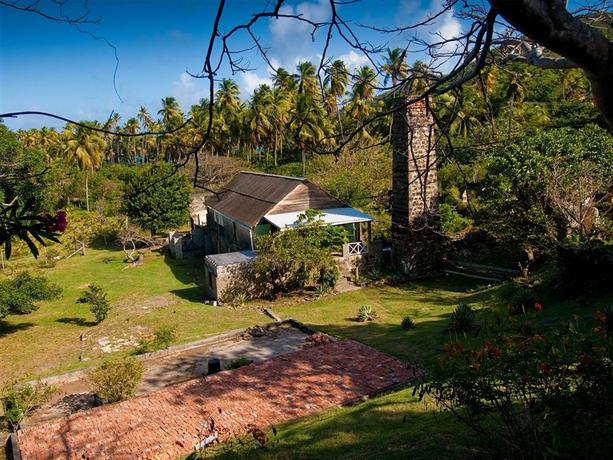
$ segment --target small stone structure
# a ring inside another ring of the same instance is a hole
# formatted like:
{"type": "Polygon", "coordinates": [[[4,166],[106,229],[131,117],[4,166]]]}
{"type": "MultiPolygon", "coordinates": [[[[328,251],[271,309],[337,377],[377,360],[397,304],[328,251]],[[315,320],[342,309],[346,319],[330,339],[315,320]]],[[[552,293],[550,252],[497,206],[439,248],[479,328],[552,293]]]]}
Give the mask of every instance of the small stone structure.
{"type": "MultiPolygon", "coordinates": [[[[392,242],[394,262],[409,276],[421,276],[429,273],[438,259],[436,249],[439,245],[438,222],[436,153],[434,147],[434,123],[427,98],[398,109],[393,114],[391,143],[393,151],[392,242]]],[[[397,99],[396,104],[401,104],[403,99],[397,99]]]]}
{"type": "Polygon", "coordinates": [[[255,251],[241,251],[221,254],[209,255],[205,257],[206,281],[206,292],[208,299],[223,300],[224,296],[230,288],[234,288],[241,280],[248,265],[256,256],[255,251]]]}

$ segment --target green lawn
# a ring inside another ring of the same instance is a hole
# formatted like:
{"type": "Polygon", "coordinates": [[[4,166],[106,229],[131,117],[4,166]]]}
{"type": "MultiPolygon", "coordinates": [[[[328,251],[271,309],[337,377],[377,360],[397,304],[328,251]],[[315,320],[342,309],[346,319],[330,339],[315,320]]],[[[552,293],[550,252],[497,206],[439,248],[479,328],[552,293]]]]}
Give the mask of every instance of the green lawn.
{"type": "MultiPolygon", "coordinates": [[[[407,389],[378,397],[354,406],[339,408],[277,426],[277,437],[268,429],[270,443],[266,450],[259,449],[247,437],[247,446],[223,446],[212,454],[219,458],[357,459],[370,458],[489,458],[485,440],[475,435],[448,413],[438,412],[432,401],[421,402],[407,389]]],[[[505,286],[487,287],[476,281],[454,277],[441,277],[397,287],[375,287],[324,298],[318,301],[284,306],[270,305],[282,317],[292,317],[323,331],[360,341],[405,360],[422,366],[427,370],[441,350],[443,344],[453,338],[447,331],[450,313],[461,300],[480,310],[478,319],[482,322],[496,313],[509,320],[505,300],[505,286]],[[374,323],[359,323],[354,320],[360,305],[371,305],[379,316],[374,323]],[[416,322],[415,330],[405,331],[400,328],[400,320],[408,313],[416,322]]],[[[593,308],[602,308],[613,300],[610,296],[593,300],[585,311],[573,301],[556,301],[554,291],[539,298],[545,308],[541,314],[529,314],[526,319],[534,321],[536,329],[547,329],[568,319],[574,313],[589,317],[593,308]]]]}
{"type": "MultiPolygon", "coordinates": [[[[201,279],[200,261],[176,261],[159,254],[148,254],[142,267],[126,268],[121,251],[89,250],[87,256],[77,256],[44,271],[50,279],[64,287],[63,298],[42,304],[38,311],[29,315],[9,317],[0,323],[0,381],[26,374],[47,375],[91,364],[103,356],[90,350],[100,337],[115,339],[145,333],[160,324],[177,324],[181,342],[268,321],[253,307],[268,306],[283,318],[294,318],[325,332],[360,341],[404,360],[428,369],[441,350],[443,344],[453,338],[448,331],[448,316],[459,302],[466,302],[479,311],[480,321],[496,312],[505,317],[504,287],[486,285],[482,282],[449,276],[397,286],[370,287],[309,302],[297,302],[294,297],[272,302],[255,301],[243,309],[219,308],[202,304],[203,290],[198,285],[201,279]],[[108,292],[114,308],[109,318],[99,326],[88,325],[92,318],[85,305],[76,304],[76,299],[89,282],[97,282],[108,292]],[[377,312],[377,321],[361,324],[355,320],[360,305],[369,305],[377,312]],[[79,362],[79,336],[83,331],[87,336],[87,355],[93,361],[79,362]],[[404,315],[411,315],[417,326],[406,332],[399,325],[404,315]]],[[[225,458],[470,458],[484,456],[481,442],[448,414],[437,413],[432,402],[425,404],[411,395],[411,390],[402,390],[349,407],[341,407],[279,426],[277,437],[268,432],[271,442],[266,450],[250,446],[223,447],[215,454],[225,458]]],[[[539,299],[544,306],[543,314],[529,316],[539,327],[548,328],[576,312],[584,315],[611,302],[611,297],[591,302],[587,312],[582,312],[576,303],[555,301],[553,294],[539,299]]]]}
{"type": "MultiPolygon", "coordinates": [[[[107,337],[112,341],[146,334],[160,324],[175,324],[178,328],[179,342],[187,342],[226,331],[268,321],[266,317],[253,310],[236,310],[209,306],[202,303],[205,291],[197,284],[203,280],[201,262],[195,259],[178,261],[158,253],[147,253],[144,266],[127,268],[122,251],[106,249],[88,249],[87,255],[59,261],[55,268],[39,270],[63,288],[63,296],[58,300],[41,303],[38,311],[27,315],[11,315],[0,322],[0,382],[30,374],[34,376],[45,376],[90,365],[108,355],[92,349],[100,338],[107,337]],[[92,325],[93,316],[86,305],[75,303],[83,290],[91,282],[97,283],[107,291],[114,308],[108,317],[101,325],[92,325]],[[85,355],[91,361],[79,362],[80,333],[85,333],[85,355]]],[[[129,353],[127,347],[122,353],[129,353]]]]}
{"type": "Polygon", "coordinates": [[[294,318],[330,334],[355,339],[406,361],[425,366],[436,354],[445,341],[449,341],[449,335],[444,333],[448,323],[446,319],[460,301],[467,302],[476,309],[493,303],[494,289],[489,289],[470,279],[451,277],[436,278],[395,287],[386,286],[365,288],[335,296],[328,296],[318,301],[288,306],[273,306],[274,311],[283,318],[294,318]],[[355,321],[360,305],[369,305],[377,312],[377,319],[373,322],[362,323],[355,321]],[[407,332],[400,327],[401,320],[408,314],[416,323],[415,329],[407,332]]]}

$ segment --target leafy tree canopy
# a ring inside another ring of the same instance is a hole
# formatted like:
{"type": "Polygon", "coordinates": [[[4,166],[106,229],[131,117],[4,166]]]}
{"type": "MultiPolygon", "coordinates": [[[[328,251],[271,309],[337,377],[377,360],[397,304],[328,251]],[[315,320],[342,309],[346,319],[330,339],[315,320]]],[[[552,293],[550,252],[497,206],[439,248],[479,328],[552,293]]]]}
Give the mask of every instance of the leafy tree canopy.
{"type": "Polygon", "coordinates": [[[191,188],[188,178],[182,174],[176,173],[173,165],[166,163],[159,162],[136,170],[126,178],[125,185],[124,212],[137,224],[143,228],[150,230],[152,234],[171,228],[181,226],[187,222],[191,188]]]}

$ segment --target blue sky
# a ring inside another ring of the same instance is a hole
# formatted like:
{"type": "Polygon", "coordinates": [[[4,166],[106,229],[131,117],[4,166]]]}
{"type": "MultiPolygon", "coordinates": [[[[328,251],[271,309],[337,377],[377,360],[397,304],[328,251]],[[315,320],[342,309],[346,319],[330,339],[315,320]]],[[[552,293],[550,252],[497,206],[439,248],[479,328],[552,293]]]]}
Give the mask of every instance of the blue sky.
{"type": "MultiPolygon", "coordinates": [[[[105,43],[77,30],[72,25],[50,21],[30,13],[0,7],[0,112],[28,110],[48,111],[78,120],[91,119],[105,120],[112,111],[121,113],[123,123],[144,104],[153,114],[159,109],[160,99],[166,96],[175,96],[185,109],[207,94],[206,82],[192,79],[184,71],[198,72],[201,68],[217,5],[217,0],[89,0],[90,18],[100,18],[100,23],[81,26],[84,30],[107,39],[116,46],[119,60],[116,82],[121,101],[113,88],[114,51],[105,43]]],[[[292,71],[299,60],[310,59],[316,62],[323,46],[320,39],[314,45],[306,28],[289,20],[263,20],[255,31],[268,47],[276,65],[281,65],[292,71]]],[[[356,22],[389,26],[423,19],[429,11],[436,11],[443,0],[365,0],[358,5],[341,6],[343,16],[356,22]]],[[[267,0],[228,0],[220,30],[227,30],[267,4],[267,0]]],[[[235,78],[246,94],[259,84],[267,82],[270,77],[267,67],[253,52],[246,56],[255,71],[232,76],[225,66],[219,75],[235,78]]],[[[314,18],[325,18],[328,13],[327,0],[306,0],[289,2],[287,8],[314,18]]],[[[21,117],[17,119],[6,119],[5,123],[13,129],[47,126],[60,127],[62,123],[39,117],[21,117]]],[[[365,64],[365,57],[351,51],[347,45],[335,40],[329,54],[343,59],[351,66],[365,64]]],[[[451,15],[446,15],[427,32],[459,33],[460,22],[451,15]]],[[[65,14],[77,14],[85,4],[80,0],[69,0],[65,14]]],[[[249,38],[242,34],[233,44],[235,50],[250,46],[249,38]]],[[[388,36],[385,44],[391,47],[407,43],[402,37],[388,36]]],[[[41,5],[54,14],[58,9],[48,0],[42,0],[41,5]]],[[[361,38],[370,38],[370,32],[362,31],[361,38]]]]}

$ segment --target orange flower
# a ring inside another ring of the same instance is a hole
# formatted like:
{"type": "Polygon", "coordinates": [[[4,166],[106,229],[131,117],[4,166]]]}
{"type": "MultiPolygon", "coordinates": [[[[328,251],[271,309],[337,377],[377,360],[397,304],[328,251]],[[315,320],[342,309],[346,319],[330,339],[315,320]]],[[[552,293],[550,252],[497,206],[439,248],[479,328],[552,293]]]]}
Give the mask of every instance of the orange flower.
{"type": "Polygon", "coordinates": [[[604,313],[598,310],[596,310],[593,314],[595,319],[602,324],[606,325],[608,321],[607,315],[604,313]]]}

